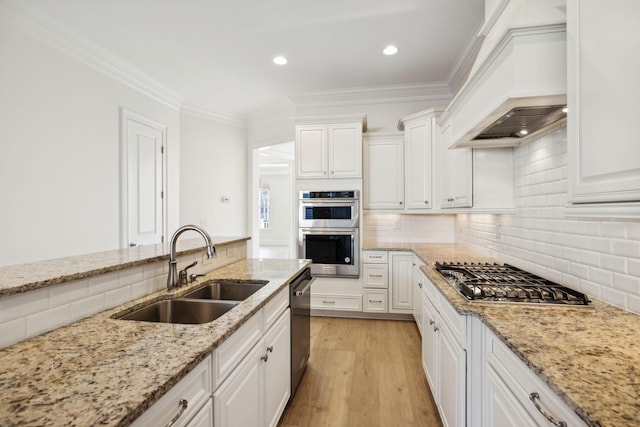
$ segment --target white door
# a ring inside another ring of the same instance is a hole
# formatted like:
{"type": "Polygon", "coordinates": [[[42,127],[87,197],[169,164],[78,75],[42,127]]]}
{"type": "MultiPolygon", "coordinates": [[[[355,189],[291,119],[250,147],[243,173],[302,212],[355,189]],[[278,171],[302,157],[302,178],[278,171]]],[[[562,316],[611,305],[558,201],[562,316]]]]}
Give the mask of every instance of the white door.
{"type": "Polygon", "coordinates": [[[166,128],[162,126],[123,109],[122,113],[123,137],[123,214],[123,230],[127,232],[123,237],[123,246],[132,246],[162,243],[164,234],[164,162],[163,158],[166,133],[166,128]]]}

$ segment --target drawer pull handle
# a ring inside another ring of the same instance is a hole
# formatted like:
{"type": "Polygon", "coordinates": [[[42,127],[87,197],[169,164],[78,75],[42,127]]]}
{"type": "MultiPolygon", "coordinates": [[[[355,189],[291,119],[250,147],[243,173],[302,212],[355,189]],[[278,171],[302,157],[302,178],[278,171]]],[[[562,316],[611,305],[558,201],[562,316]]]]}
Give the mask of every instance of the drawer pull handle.
{"type": "Polygon", "coordinates": [[[323,302],[322,300],[323,304],[335,304],[335,301],[331,301],[323,300],[323,302]]]}
{"type": "Polygon", "coordinates": [[[541,407],[537,401],[541,398],[537,392],[533,392],[528,396],[538,411],[550,422],[555,426],[560,427],[567,427],[567,423],[563,421],[558,421],[541,407]]]}
{"type": "Polygon", "coordinates": [[[421,288],[423,287],[423,284],[422,283],[418,283],[418,287],[421,288]]]}
{"type": "Polygon", "coordinates": [[[379,259],[383,258],[382,257],[381,255],[371,255],[370,258],[379,259]]]}
{"type": "Polygon", "coordinates": [[[187,408],[188,406],[188,401],[185,399],[180,399],[179,403],[181,407],[179,412],[172,418],[168,424],[166,424],[166,427],[170,427],[174,425],[177,421],[183,414],[187,408]]]}
{"type": "Polygon", "coordinates": [[[369,302],[372,303],[382,303],[382,300],[373,300],[369,299],[369,302]]]}
{"type": "Polygon", "coordinates": [[[432,319],[429,319],[429,323],[430,325],[434,325],[435,323],[436,322],[432,319]]]}
{"type": "Polygon", "coordinates": [[[268,354],[265,353],[260,359],[265,362],[269,361],[268,360],[268,354]]]}
{"type": "Polygon", "coordinates": [[[267,352],[273,352],[273,346],[270,346],[266,348],[267,352]]]}
{"type": "Polygon", "coordinates": [[[378,278],[382,278],[382,274],[370,274],[370,277],[378,278]]]}

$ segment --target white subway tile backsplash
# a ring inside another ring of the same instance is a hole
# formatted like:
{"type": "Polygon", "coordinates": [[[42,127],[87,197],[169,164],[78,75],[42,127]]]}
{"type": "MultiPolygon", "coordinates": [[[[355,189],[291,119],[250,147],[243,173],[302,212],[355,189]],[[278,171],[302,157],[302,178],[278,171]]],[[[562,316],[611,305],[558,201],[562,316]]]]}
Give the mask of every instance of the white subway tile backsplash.
{"type": "Polygon", "coordinates": [[[105,308],[111,308],[125,303],[132,300],[131,286],[126,286],[105,293],[105,308]]]}
{"type": "Polygon", "coordinates": [[[0,349],[23,340],[27,338],[26,329],[26,316],[3,323],[0,323],[0,349]]]}
{"type": "Polygon", "coordinates": [[[73,302],[69,304],[71,321],[75,321],[89,316],[104,310],[105,308],[105,299],[104,294],[99,294],[77,301],[73,302]]]}
{"type": "MultiPolygon", "coordinates": [[[[478,221],[471,215],[458,215],[456,221],[456,241],[515,265],[547,277],[559,277],[562,284],[585,292],[592,296],[635,312],[640,313],[640,289],[640,221],[577,220],[566,217],[565,207],[568,202],[568,165],[566,127],[552,133],[514,148],[514,191],[515,215],[508,217],[509,227],[502,227],[502,235],[500,239],[486,231],[486,225],[498,219],[490,217],[478,221]]],[[[501,216],[499,221],[507,221],[506,216],[501,216]]]]}
{"type": "Polygon", "coordinates": [[[34,336],[54,329],[67,324],[70,323],[70,312],[69,305],[67,304],[56,307],[30,315],[26,317],[26,328],[27,336],[34,336]]]}
{"type": "Polygon", "coordinates": [[[131,268],[119,271],[118,277],[118,281],[120,286],[133,284],[143,280],[144,276],[144,266],[139,266],[137,267],[131,268]]]}
{"type": "Polygon", "coordinates": [[[154,292],[154,278],[149,278],[137,283],[131,284],[131,298],[133,299],[140,298],[154,292]]]}
{"type": "Polygon", "coordinates": [[[615,273],[613,277],[613,287],[616,289],[621,290],[629,294],[640,296],[640,278],[615,273]]]}
{"type": "Polygon", "coordinates": [[[626,259],[622,257],[615,256],[609,255],[601,255],[601,266],[604,268],[615,272],[626,273],[626,259]]]}
{"type": "Polygon", "coordinates": [[[85,279],[64,284],[50,289],[50,306],[53,307],[85,298],[89,296],[89,289],[88,280],[85,279]]]}
{"type": "Polygon", "coordinates": [[[29,315],[34,314],[49,308],[50,299],[49,296],[49,289],[42,289],[14,295],[3,298],[0,299],[0,322],[5,322],[29,315]]]}
{"type": "Polygon", "coordinates": [[[104,293],[111,290],[116,289],[120,286],[118,278],[118,271],[109,273],[89,278],[89,291],[92,296],[97,294],[104,293]]]}
{"type": "Polygon", "coordinates": [[[612,254],[625,257],[632,258],[640,259],[640,241],[622,240],[612,240],[612,254]]]}

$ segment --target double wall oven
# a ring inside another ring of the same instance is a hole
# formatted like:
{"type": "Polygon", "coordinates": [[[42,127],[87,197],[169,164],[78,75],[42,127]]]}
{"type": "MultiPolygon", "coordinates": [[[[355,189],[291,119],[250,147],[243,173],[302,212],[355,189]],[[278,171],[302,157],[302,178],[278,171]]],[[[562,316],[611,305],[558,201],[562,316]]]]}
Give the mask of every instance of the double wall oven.
{"type": "Polygon", "coordinates": [[[299,196],[299,257],[312,260],[311,270],[312,276],[349,277],[355,278],[359,276],[359,193],[356,189],[352,191],[300,191],[299,196]]]}

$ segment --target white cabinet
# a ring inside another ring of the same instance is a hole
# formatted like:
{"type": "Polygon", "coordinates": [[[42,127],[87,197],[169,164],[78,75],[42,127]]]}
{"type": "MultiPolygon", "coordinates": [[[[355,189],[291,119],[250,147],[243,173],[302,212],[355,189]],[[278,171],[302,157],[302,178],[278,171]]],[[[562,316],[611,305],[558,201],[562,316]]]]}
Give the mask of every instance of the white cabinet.
{"type": "Polygon", "coordinates": [[[437,138],[436,132],[437,128],[435,116],[443,111],[439,109],[430,109],[405,117],[401,119],[398,126],[400,130],[404,130],[404,184],[404,204],[406,209],[430,209],[433,204],[432,192],[433,188],[433,172],[434,142],[437,138]]]}
{"type": "Polygon", "coordinates": [[[399,133],[380,133],[367,135],[364,140],[364,166],[365,170],[363,182],[363,209],[404,209],[404,176],[403,135],[399,133]]]}
{"type": "Polygon", "coordinates": [[[472,183],[472,148],[467,148],[449,149],[451,137],[451,121],[444,124],[441,128],[438,153],[439,157],[439,186],[440,208],[456,208],[471,207],[473,199],[472,194],[473,190],[472,183]]]}
{"type": "Polygon", "coordinates": [[[363,312],[375,312],[384,313],[388,312],[387,301],[387,297],[388,293],[387,289],[364,289],[363,294],[363,312]]]}
{"type": "Polygon", "coordinates": [[[363,281],[363,312],[385,313],[388,312],[388,290],[389,276],[388,251],[383,251],[365,250],[362,257],[363,261],[363,271],[362,275],[363,281]]]}
{"type": "Polygon", "coordinates": [[[389,274],[390,278],[389,283],[389,292],[390,298],[389,312],[394,313],[407,313],[411,314],[413,311],[413,268],[414,264],[413,259],[414,255],[410,252],[389,252],[389,274]]]}
{"type": "Polygon", "coordinates": [[[421,260],[416,256],[414,259],[413,282],[412,281],[413,295],[413,316],[419,331],[422,335],[422,289],[424,285],[426,278],[424,274],[420,268],[423,264],[421,260]]]}
{"type": "Polygon", "coordinates": [[[311,309],[324,311],[328,310],[333,311],[356,311],[361,312],[363,299],[362,288],[362,283],[360,279],[344,278],[317,277],[314,282],[311,292],[311,309]]]}
{"type": "Polygon", "coordinates": [[[295,118],[296,128],[296,178],[300,179],[311,178],[362,178],[362,133],[366,123],[364,115],[351,115],[349,116],[321,117],[307,117],[295,118]]]}
{"type": "Polygon", "coordinates": [[[285,407],[290,395],[290,309],[287,308],[265,334],[251,350],[218,389],[214,392],[213,396],[215,427],[272,427],[276,425],[285,407]]]}
{"type": "Polygon", "coordinates": [[[486,358],[485,374],[486,382],[484,409],[485,427],[501,427],[507,425],[537,426],[558,425],[563,422],[572,427],[581,427],[586,426],[585,422],[571,409],[513,353],[485,326],[486,342],[485,346],[486,358]],[[510,424],[510,420],[518,420],[517,424],[510,424]]]}
{"type": "Polygon", "coordinates": [[[465,335],[465,319],[456,312],[441,296],[434,294],[433,284],[427,279],[423,285],[422,302],[423,327],[422,332],[422,362],[424,371],[442,420],[444,427],[464,426],[466,422],[466,395],[467,373],[466,352],[463,346],[465,335]]]}
{"type": "Polygon", "coordinates": [[[168,424],[171,420],[175,418],[175,426],[183,426],[200,425],[201,421],[210,411],[204,407],[211,404],[211,355],[201,362],[188,374],[175,385],[167,393],[142,415],[134,421],[133,426],[147,426],[154,425],[163,426],[168,424]],[[192,425],[189,421],[195,417],[199,418],[192,425]],[[203,409],[205,414],[200,413],[203,409]]]}
{"type": "MultiPolygon", "coordinates": [[[[637,27],[640,20],[640,2],[629,0],[618,0],[607,2],[568,0],[567,4],[568,80],[568,131],[569,183],[570,201],[574,203],[640,202],[640,145],[637,140],[640,130],[638,115],[640,108],[638,73],[640,66],[640,56],[636,55],[640,41],[640,32],[637,27]]],[[[632,207],[627,204],[608,212],[614,215],[617,210],[625,217],[625,210],[632,207]]],[[[640,210],[637,203],[631,216],[636,216],[640,210]]]]}

